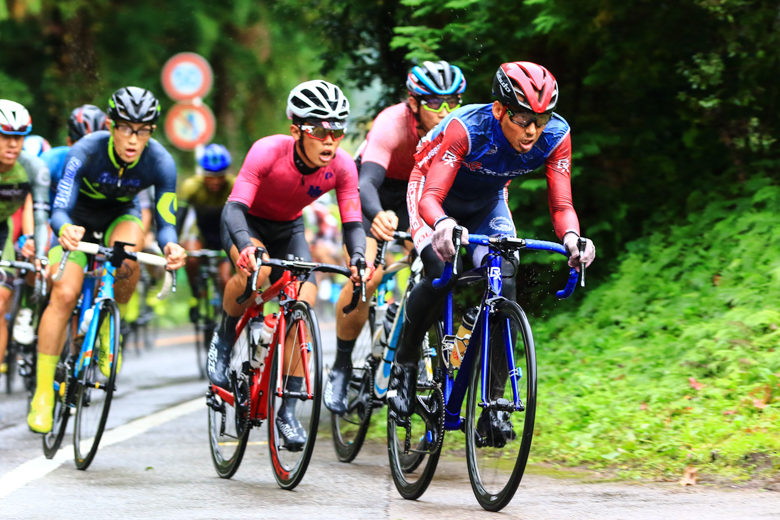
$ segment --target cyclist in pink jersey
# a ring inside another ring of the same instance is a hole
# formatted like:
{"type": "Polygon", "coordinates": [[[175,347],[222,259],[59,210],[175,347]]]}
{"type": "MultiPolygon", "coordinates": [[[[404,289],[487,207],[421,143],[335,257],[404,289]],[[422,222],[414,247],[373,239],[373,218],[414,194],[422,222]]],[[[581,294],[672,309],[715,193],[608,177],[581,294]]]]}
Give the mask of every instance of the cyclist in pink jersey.
{"type": "MultiPolygon", "coordinates": [[[[360,193],[363,215],[363,225],[367,238],[366,258],[369,264],[373,264],[377,251],[377,240],[392,240],[392,233],[398,229],[407,230],[410,224],[406,201],[407,184],[414,165],[414,156],[419,139],[431,130],[452,111],[460,106],[461,96],[467,85],[461,69],[444,61],[435,63],[427,62],[413,68],[407,76],[408,97],[406,101],[390,107],[381,112],[374,121],[366,141],[359,150],[357,160],[360,164],[360,193]]],[[[356,340],[368,317],[369,303],[361,303],[355,312],[345,315],[339,313],[336,318],[337,326],[337,355],[324,392],[324,404],[334,413],[343,414],[347,407],[347,387],[352,373],[351,356],[356,340]]],[[[373,294],[382,279],[381,265],[367,286],[367,294],[373,294]]],[[[342,291],[337,308],[347,304],[351,298],[351,289],[347,285],[342,291]]]]}
{"type": "MultiPolygon", "coordinates": [[[[236,265],[238,271],[225,286],[222,323],[213,336],[208,356],[208,374],[211,382],[229,390],[230,353],[236,338],[236,327],[245,307],[254,302],[254,295],[243,307],[235,301],[243,293],[248,276],[258,270],[255,254],[259,248],[263,253],[263,258],[285,258],[289,254],[311,262],[309,246],[305,239],[302,209],[335,187],[343,226],[344,242],[350,255],[354,283],[360,281],[355,264],[365,256],[365,235],[362,225],[357,170],[349,154],[338,148],[344,135],[349,111],[349,102],[338,87],[321,80],[304,82],[293,90],[288,98],[287,115],[292,121],[291,136],[277,135],[261,139],[253,145],[244,162],[222,215],[221,236],[223,247],[236,265]]],[[[294,413],[296,398],[285,398],[276,418],[277,426],[289,450],[299,449],[306,442],[306,433],[294,413]]],[[[299,292],[299,299],[314,305],[316,296],[316,282],[312,278],[302,283],[299,292]]],[[[294,374],[284,374],[288,379],[287,388],[294,393],[302,390],[304,379],[294,374]]],[[[258,278],[259,285],[269,277],[273,283],[282,273],[264,266],[258,278]]]]}

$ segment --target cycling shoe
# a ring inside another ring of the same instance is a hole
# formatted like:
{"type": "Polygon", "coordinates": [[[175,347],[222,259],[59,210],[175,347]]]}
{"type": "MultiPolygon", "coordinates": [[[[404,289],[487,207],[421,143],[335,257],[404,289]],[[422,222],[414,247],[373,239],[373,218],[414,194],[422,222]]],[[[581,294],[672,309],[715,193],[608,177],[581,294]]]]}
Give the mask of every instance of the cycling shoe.
{"type": "Polygon", "coordinates": [[[331,369],[327,383],[324,392],[324,404],[330,411],[338,415],[342,415],[346,412],[348,405],[348,389],[352,374],[352,367],[335,367],[331,369]]]}
{"type": "Polygon", "coordinates": [[[487,410],[483,410],[481,415],[477,422],[477,432],[481,440],[481,445],[499,448],[504,447],[507,441],[511,441],[516,439],[516,433],[514,432],[512,423],[510,419],[510,414],[504,411],[487,410]]]}
{"type": "Polygon", "coordinates": [[[282,438],[285,448],[289,451],[294,452],[298,452],[302,450],[307,440],[307,434],[300,422],[295,416],[295,404],[296,398],[284,398],[280,407],[275,422],[277,428],[282,438]]]}
{"type": "Polygon", "coordinates": [[[393,365],[391,372],[390,380],[387,393],[389,409],[393,412],[401,419],[409,417],[414,409],[414,403],[416,395],[417,377],[417,365],[393,365]]]}

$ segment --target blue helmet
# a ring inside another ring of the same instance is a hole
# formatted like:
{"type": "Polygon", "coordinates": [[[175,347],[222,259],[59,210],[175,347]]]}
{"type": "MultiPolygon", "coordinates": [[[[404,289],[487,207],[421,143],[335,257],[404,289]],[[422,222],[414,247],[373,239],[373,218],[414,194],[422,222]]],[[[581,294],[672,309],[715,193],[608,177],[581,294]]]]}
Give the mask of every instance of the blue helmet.
{"type": "Polygon", "coordinates": [[[26,152],[38,157],[43,153],[51,149],[51,145],[46,139],[38,135],[30,134],[25,137],[23,145],[23,150],[26,152]]]}
{"type": "Polygon", "coordinates": [[[424,95],[437,95],[441,96],[462,94],[466,88],[466,81],[460,68],[445,61],[441,61],[434,63],[426,60],[421,66],[414,66],[408,75],[406,85],[409,92],[413,95],[421,96],[424,95]]]}
{"type": "Polygon", "coordinates": [[[206,171],[212,174],[224,174],[231,164],[232,160],[231,156],[227,148],[222,145],[212,143],[205,148],[202,156],[199,160],[200,166],[206,171]]]}

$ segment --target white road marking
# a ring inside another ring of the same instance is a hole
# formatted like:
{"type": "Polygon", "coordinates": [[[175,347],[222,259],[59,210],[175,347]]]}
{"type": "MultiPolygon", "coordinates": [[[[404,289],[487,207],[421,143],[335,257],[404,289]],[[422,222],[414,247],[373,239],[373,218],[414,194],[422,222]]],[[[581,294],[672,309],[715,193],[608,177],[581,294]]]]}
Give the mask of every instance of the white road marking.
{"type": "MultiPolygon", "coordinates": [[[[153,428],[180,417],[204,409],[204,401],[201,397],[141,418],[104,433],[100,445],[99,450],[124,441],[144,433],[153,428]]],[[[45,476],[56,469],[65,462],[72,459],[72,451],[62,448],[52,460],[41,456],[26,462],[0,477],[0,498],[4,498],[25,485],[45,476]]]]}

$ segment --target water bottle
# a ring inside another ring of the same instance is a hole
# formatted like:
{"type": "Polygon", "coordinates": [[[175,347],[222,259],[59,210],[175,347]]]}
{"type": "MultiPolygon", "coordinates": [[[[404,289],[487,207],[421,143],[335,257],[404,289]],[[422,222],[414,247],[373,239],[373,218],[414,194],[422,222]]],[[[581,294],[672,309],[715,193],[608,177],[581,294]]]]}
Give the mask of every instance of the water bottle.
{"type": "Polygon", "coordinates": [[[476,306],[468,309],[462,319],[461,325],[456,335],[455,344],[450,356],[450,365],[455,368],[459,368],[465,355],[478,314],[478,310],[476,306]]]}
{"type": "Polygon", "coordinates": [[[93,308],[89,307],[84,313],[84,317],[79,327],[78,335],[85,335],[90,325],[93,315],[93,308]]]}
{"type": "Polygon", "coordinates": [[[258,322],[254,322],[251,326],[251,333],[256,346],[256,350],[250,361],[250,365],[254,368],[261,368],[268,353],[268,347],[272,340],[278,322],[277,315],[266,315],[262,323],[258,322]]]}
{"type": "Polygon", "coordinates": [[[378,358],[382,356],[384,349],[389,343],[392,329],[398,309],[398,303],[391,303],[386,308],[384,317],[382,321],[382,328],[380,332],[380,341],[374,344],[374,349],[371,354],[378,358]]]}

